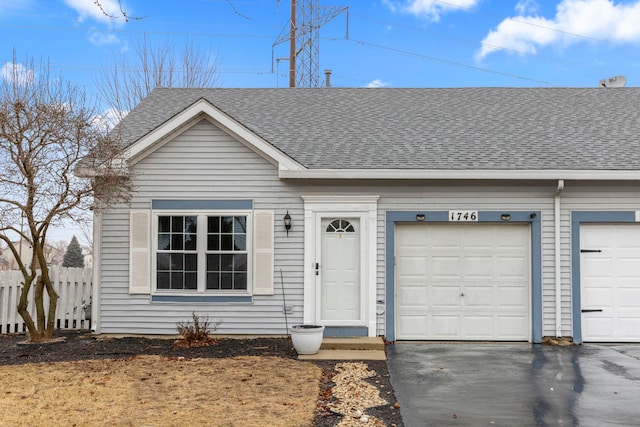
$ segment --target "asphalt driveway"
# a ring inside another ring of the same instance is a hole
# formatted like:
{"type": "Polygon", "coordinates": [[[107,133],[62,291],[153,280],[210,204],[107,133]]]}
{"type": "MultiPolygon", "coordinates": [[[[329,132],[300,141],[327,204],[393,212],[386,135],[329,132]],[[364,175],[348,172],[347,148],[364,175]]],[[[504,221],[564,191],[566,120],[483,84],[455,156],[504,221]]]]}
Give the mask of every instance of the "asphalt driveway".
{"type": "Polygon", "coordinates": [[[566,347],[524,344],[467,344],[396,343],[388,347],[388,364],[392,383],[405,425],[409,427],[461,425],[470,426],[631,426],[640,425],[640,346],[628,345],[586,345],[566,347]]]}

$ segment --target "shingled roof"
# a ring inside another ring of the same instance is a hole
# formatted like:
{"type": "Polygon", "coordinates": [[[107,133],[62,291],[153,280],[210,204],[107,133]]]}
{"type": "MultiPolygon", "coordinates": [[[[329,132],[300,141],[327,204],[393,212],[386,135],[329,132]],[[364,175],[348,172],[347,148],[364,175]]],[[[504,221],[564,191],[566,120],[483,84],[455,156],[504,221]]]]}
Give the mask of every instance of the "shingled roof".
{"type": "Polygon", "coordinates": [[[120,123],[123,143],[130,145],[203,98],[270,144],[309,169],[552,170],[640,170],[640,88],[536,88],[378,89],[354,88],[282,89],[193,89],[159,88],[153,91],[120,123]]]}

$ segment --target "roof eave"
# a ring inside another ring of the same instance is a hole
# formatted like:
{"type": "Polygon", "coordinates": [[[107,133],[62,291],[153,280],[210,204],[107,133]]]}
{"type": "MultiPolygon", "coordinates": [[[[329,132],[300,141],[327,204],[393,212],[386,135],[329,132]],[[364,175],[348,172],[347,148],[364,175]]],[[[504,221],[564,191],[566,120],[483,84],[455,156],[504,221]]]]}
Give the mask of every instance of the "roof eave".
{"type": "Polygon", "coordinates": [[[586,181],[640,181],[640,170],[462,170],[440,169],[322,169],[288,170],[280,168],[279,173],[280,179],[346,179],[369,180],[556,180],[560,179],[586,181]]]}

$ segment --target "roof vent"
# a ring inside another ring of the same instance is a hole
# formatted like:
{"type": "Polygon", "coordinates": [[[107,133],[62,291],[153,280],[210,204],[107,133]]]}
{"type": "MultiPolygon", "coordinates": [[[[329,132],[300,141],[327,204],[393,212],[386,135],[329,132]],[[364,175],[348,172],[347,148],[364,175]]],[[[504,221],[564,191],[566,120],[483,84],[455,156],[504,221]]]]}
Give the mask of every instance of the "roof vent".
{"type": "Polygon", "coordinates": [[[328,69],[324,70],[325,78],[326,87],[331,87],[331,78],[332,70],[328,69]]]}
{"type": "Polygon", "coordinates": [[[625,86],[627,81],[627,79],[623,76],[617,76],[606,79],[600,80],[599,83],[599,87],[610,88],[621,88],[625,86]]]}

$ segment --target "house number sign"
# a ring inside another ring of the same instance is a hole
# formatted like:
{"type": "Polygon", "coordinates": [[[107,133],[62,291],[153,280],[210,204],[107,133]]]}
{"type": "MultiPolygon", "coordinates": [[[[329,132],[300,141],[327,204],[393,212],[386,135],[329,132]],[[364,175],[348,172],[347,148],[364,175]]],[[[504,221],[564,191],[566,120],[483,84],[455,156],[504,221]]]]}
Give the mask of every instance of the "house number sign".
{"type": "Polygon", "coordinates": [[[449,211],[449,222],[478,222],[478,211],[449,211]]]}

